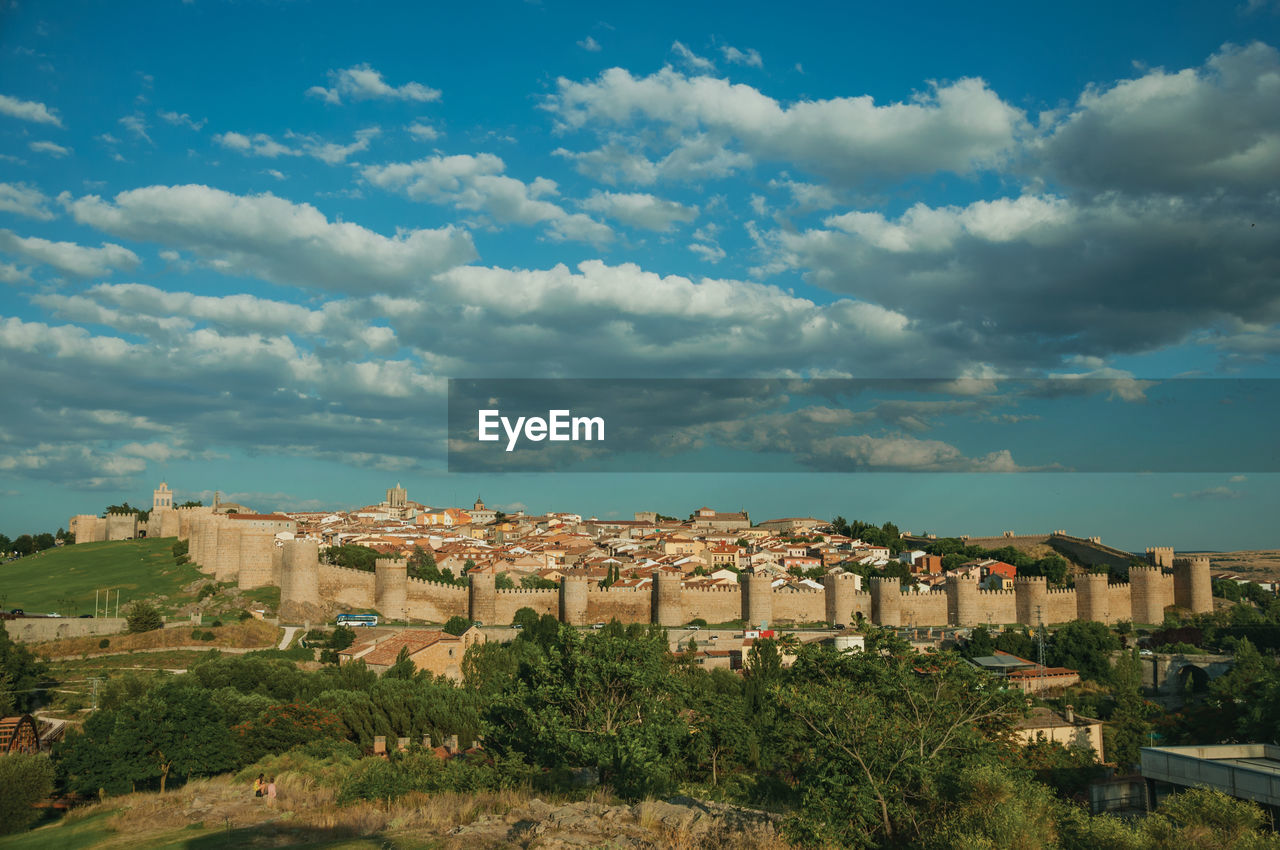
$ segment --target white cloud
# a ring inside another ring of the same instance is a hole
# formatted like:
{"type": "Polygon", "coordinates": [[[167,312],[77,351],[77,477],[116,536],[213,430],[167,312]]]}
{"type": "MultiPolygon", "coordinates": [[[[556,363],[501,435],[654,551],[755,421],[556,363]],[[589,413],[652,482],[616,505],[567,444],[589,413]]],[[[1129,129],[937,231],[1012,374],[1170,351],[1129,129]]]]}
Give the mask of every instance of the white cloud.
{"type": "Polygon", "coordinates": [[[1211,200],[1129,199],[1111,194],[1081,201],[1031,194],[959,206],[933,207],[918,203],[894,219],[877,212],[853,212],[827,217],[823,227],[798,232],[785,228],[755,234],[767,271],[802,270],[812,284],[908,313],[923,328],[989,362],[1023,366],[1042,365],[1070,356],[1110,357],[1119,352],[1141,352],[1183,341],[1194,329],[1234,320],[1270,324],[1280,321],[1280,293],[1273,285],[1274,244],[1280,244],[1276,222],[1254,221],[1251,214],[1211,200]]]}
{"type": "Polygon", "coordinates": [[[713,62],[696,54],[679,41],[675,41],[670,48],[680,62],[692,70],[698,72],[706,72],[714,70],[715,66],[713,62]]]}
{"type": "Polygon", "coordinates": [[[743,51],[731,46],[723,45],[720,49],[726,61],[735,64],[744,65],[749,67],[762,68],[763,64],[762,58],[759,52],[754,49],[748,49],[743,51]]]}
{"type": "Polygon", "coordinates": [[[726,253],[717,243],[707,243],[695,242],[689,244],[687,248],[707,262],[714,264],[719,262],[725,258],[726,253]]]}
{"type": "Polygon", "coordinates": [[[286,134],[287,139],[298,143],[300,147],[293,147],[277,141],[267,134],[258,133],[251,136],[233,131],[215,135],[213,139],[217,144],[248,156],[259,156],[267,158],[308,155],[331,165],[341,164],[352,154],[370,149],[370,139],[376,138],[382,131],[376,126],[356,131],[356,141],[345,145],[326,141],[318,136],[290,132],[286,134]]]}
{"type": "Polygon", "coordinates": [[[70,242],[56,242],[36,237],[21,237],[6,229],[0,229],[0,251],[19,256],[29,261],[46,264],[68,274],[80,277],[92,277],[110,274],[115,269],[133,269],[141,262],[135,253],[117,244],[104,243],[98,248],[87,247],[70,242]]]}
{"type": "Polygon", "coordinates": [[[601,45],[591,36],[587,36],[586,38],[577,42],[577,45],[584,50],[591,52],[600,52],[602,49],[601,45]]]}
{"type": "Polygon", "coordinates": [[[434,274],[475,257],[470,235],[458,228],[406,229],[389,238],[349,222],[331,222],[310,204],[296,204],[271,194],[240,196],[201,185],[153,186],[119,193],[111,203],[93,194],[72,200],[68,194],[59,197],[78,222],[126,237],[159,243],[168,248],[189,251],[225,272],[297,286],[343,292],[408,291],[428,280],[434,274]]]}
{"type": "Polygon", "coordinates": [[[153,143],[147,131],[148,125],[144,117],[140,114],[135,113],[134,115],[126,116],[119,119],[119,123],[138,138],[149,143],[153,143]]]}
{"type": "Polygon", "coordinates": [[[44,206],[48,201],[47,197],[36,188],[23,183],[12,184],[6,183],[0,183],[0,211],[12,212],[31,218],[45,221],[50,220],[55,216],[44,206]]]}
{"type": "Polygon", "coordinates": [[[676,224],[693,222],[698,214],[698,208],[644,193],[620,193],[596,191],[580,204],[585,209],[605,215],[630,226],[661,232],[670,232],[676,224]]]}
{"type": "Polygon", "coordinates": [[[1121,190],[1136,192],[1196,192],[1229,187],[1234,193],[1267,194],[1280,178],[1280,109],[1275,108],[1280,92],[1280,53],[1274,47],[1256,42],[1244,47],[1226,45],[1201,67],[1171,72],[1156,68],[1135,79],[1121,81],[1109,87],[1090,87],[1079,97],[1074,110],[1056,125],[1032,151],[1045,171],[1069,185],[1094,191],[1121,190]]]}
{"type": "Polygon", "coordinates": [[[31,141],[28,146],[33,152],[44,153],[52,156],[56,158],[61,158],[69,155],[73,151],[69,148],[49,141],[31,141]]]}
{"type": "Polygon", "coordinates": [[[595,80],[581,83],[562,78],[545,106],[556,115],[560,131],[627,127],[644,120],[678,131],[677,151],[693,135],[701,135],[703,147],[726,149],[737,143],[751,158],[793,162],[837,182],[854,182],[942,171],[964,173],[1001,164],[1008,158],[1025,126],[1024,113],[1001,100],[982,80],[968,78],[933,86],[906,102],[878,105],[868,96],[797,102],[787,107],[749,86],[706,76],[689,77],[670,68],[639,79],[624,69],[612,67],[595,80]]]}
{"type": "Polygon", "coordinates": [[[207,118],[197,121],[191,118],[189,114],[161,110],[156,113],[159,117],[168,123],[177,126],[185,126],[193,130],[198,131],[202,129],[207,122],[207,118]]]}
{"type": "Polygon", "coordinates": [[[439,133],[434,127],[419,121],[408,126],[408,131],[417,139],[423,141],[433,141],[439,138],[439,133]]]}
{"type": "Polygon", "coordinates": [[[45,124],[62,127],[62,122],[55,112],[42,103],[23,100],[5,95],[0,95],[0,114],[36,123],[45,124]]]}
{"type": "Polygon", "coordinates": [[[556,183],[540,177],[527,184],[504,174],[505,164],[501,158],[492,154],[434,156],[407,163],[395,163],[364,168],[361,175],[372,184],[388,191],[401,191],[414,200],[451,204],[459,209],[486,213],[498,222],[530,225],[548,223],[548,235],[557,240],[567,239],[597,243],[608,240],[613,235],[606,226],[580,214],[569,214],[558,204],[544,198],[557,195],[556,183]]]}
{"type": "Polygon", "coordinates": [[[432,102],[440,99],[441,92],[416,82],[410,82],[398,87],[390,86],[385,82],[381,73],[366,63],[337,71],[329,71],[331,89],[316,85],[307,91],[308,95],[318,97],[330,103],[339,104],[344,97],[354,100],[374,99],[401,100],[416,102],[432,102]]]}
{"type": "Polygon", "coordinates": [[[216,134],[213,138],[214,142],[223,147],[248,155],[275,158],[279,156],[300,156],[302,152],[275,141],[269,135],[260,133],[252,136],[232,131],[220,134],[216,134]]]}

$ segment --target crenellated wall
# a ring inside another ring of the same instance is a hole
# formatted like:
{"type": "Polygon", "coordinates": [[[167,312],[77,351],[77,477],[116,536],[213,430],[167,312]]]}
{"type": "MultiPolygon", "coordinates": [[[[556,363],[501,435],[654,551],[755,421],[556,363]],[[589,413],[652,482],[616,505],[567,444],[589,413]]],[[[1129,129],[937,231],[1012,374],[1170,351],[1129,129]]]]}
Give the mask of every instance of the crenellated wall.
{"type": "Polygon", "coordinates": [[[786,589],[773,592],[772,605],[773,620],[767,622],[784,622],[801,623],[826,622],[826,591],[817,589],[786,589]]]}
{"type": "Polygon", "coordinates": [[[689,621],[701,618],[709,623],[723,623],[741,619],[743,606],[741,585],[682,590],[682,602],[684,611],[689,621]]]}
{"type": "Polygon", "coordinates": [[[948,598],[945,590],[936,590],[925,593],[911,593],[903,594],[901,602],[901,614],[904,624],[908,626],[927,625],[939,625],[947,622],[948,598]]]}
{"type": "Polygon", "coordinates": [[[1194,612],[1213,611],[1211,581],[1209,569],[1210,561],[1208,555],[1195,555],[1187,557],[1175,558],[1173,562],[1173,604],[1194,612]]]}
{"type": "MultiPolygon", "coordinates": [[[[716,624],[741,619],[749,625],[814,622],[851,623],[861,617],[881,626],[976,626],[982,624],[1054,625],[1077,619],[1160,621],[1178,586],[1179,600],[1208,611],[1208,559],[1201,556],[1179,559],[1172,576],[1155,567],[1134,567],[1130,584],[1109,584],[1107,575],[1080,575],[1073,589],[1050,589],[1043,577],[1018,577],[1013,590],[981,591],[975,579],[948,578],[945,589],[924,593],[904,592],[898,579],[872,579],[869,592],[857,591],[854,576],[835,573],[825,577],[823,589],[773,589],[769,575],[744,573],[738,586],[687,588],[676,573],[661,573],[650,586],[602,588],[582,575],[567,574],[557,590],[496,590],[494,576],[477,573],[470,577],[470,587],[409,579],[403,559],[379,559],[374,573],[320,564],[315,540],[286,540],[281,548],[265,533],[249,537],[245,531],[230,535],[217,517],[199,517],[192,522],[191,550],[195,558],[218,558],[235,538],[238,555],[234,575],[248,587],[267,577],[281,586],[281,616],[287,620],[320,619],[343,610],[377,610],[386,618],[439,622],[462,615],[489,625],[507,624],[522,606],[578,626],[610,620],[680,626],[698,618],[716,624]]],[[[215,560],[221,573],[229,568],[224,560],[215,560]]]]}
{"type": "Polygon", "coordinates": [[[654,614],[652,589],[645,587],[637,588],[633,587],[601,589],[596,582],[588,582],[586,617],[588,623],[607,622],[615,618],[624,623],[630,622],[641,623],[652,622],[654,614]]]}
{"type": "Polygon", "coordinates": [[[517,611],[526,607],[533,609],[541,616],[548,614],[554,616],[558,615],[560,593],[559,588],[549,589],[521,589],[500,590],[496,592],[495,616],[494,623],[499,624],[511,623],[517,611]]]}
{"type": "Polygon", "coordinates": [[[1011,624],[1017,622],[1015,590],[980,590],[977,595],[977,611],[981,622],[988,624],[1011,624]]]}

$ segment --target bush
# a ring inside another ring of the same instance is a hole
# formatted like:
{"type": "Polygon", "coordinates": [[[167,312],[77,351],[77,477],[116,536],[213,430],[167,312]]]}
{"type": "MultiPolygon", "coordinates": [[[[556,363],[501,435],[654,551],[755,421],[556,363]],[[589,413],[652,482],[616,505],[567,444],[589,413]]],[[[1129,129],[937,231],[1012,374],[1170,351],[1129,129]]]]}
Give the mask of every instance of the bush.
{"type": "Polygon", "coordinates": [[[191,633],[191,640],[202,640],[204,632],[200,629],[193,629],[191,633]]]}
{"type": "Polygon", "coordinates": [[[212,624],[213,629],[214,628],[218,628],[222,627],[223,623],[219,620],[215,620],[212,624]]]}
{"type": "Polygon", "coordinates": [[[158,610],[154,605],[145,601],[133,602],[126,621],[128,633],[140,633],[159,629],[163,627],[163,620],[158,610]]]}
{"type": "Polygon", "coordinates": [[[253,619],[253,615],[247,610],[242,610],[239,615],[239,621],[242,622],[253,619]]]}
{"type": "Polygon", "coordinates": [[[21,831],[27,827],[38,813],[31,806],[52,793],[54,782],[54,769],[49,758],[39,754],[11,753],[0,758],[0,833],[21,831]]]}
{"type": "Polygon", "coordinates": [[[107,649],[110,645],[110,639],[106,638],[102,638],[99,642],[98,646],[102,649],[107,649]]]}
{"type": "Polygon", "coordinates": [[[211,641],[215,639],[216,635],[213,631],[209,630],[205,630],[201,636],[201,640],[206,641],[211,641]]]}
{"type": "Polygon", "coordinates": [[[217,587],[213,584],[207,584],[199,590],[197,597],[197,602],[217,593],[217,587]]]}

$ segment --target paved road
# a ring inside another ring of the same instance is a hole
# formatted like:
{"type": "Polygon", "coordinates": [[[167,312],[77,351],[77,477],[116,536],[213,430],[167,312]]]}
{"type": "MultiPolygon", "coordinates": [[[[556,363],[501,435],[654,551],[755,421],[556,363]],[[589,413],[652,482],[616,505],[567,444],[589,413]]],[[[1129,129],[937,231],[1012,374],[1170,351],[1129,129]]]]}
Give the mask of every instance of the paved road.
{"type": "Polygon", "coordinates": [[[301,627],[295,626],[286,626],[284,629],[284,633],[277,649],[284,650],[288,648],[296,632],[300,630],[301,627]]]}

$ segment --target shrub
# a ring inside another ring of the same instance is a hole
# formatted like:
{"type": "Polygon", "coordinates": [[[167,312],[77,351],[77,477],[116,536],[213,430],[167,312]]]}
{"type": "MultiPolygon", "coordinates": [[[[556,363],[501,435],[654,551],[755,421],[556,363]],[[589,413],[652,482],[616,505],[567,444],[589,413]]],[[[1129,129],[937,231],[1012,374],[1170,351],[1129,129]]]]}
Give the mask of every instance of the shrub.
{"type": "Polygon", "coordinates": [[[212,628],[217,628],[222,627],[223,623],[219,620],[215,620],[212,624],[212,628]]]}
{"type": "Polygon", "coordinates": [[[196,640],[201,640],[204,633],[201,629],[193,629],[191,633],[191,639],[196,640]]]}
{"type": "Polygon", "coordinates": [[[253,619],[253,615],[247,610],[242,610],[239,615],[239,621],[242,622],[253,619]]]}
{"type": "Polygon", "coordinates": [[[217,593],[217,587],[213,584],[205,584],[199,591],[197,597],[197,601],[205,599],[217,593]]]}
{"type": "Polygon", "coordinates": [[[128,633],[139,633],[163,628],[163,620],[158,610],[154,605],[145,601],[138,601],[133,603],[126,620],[128,633]]]}
{"type": "Polygon", "coordinates": [[[105,649],[110,646],[110,639],[106,638],[102,638],[98,643],[99,648],[105,649]]]}
{"type": "Polygon", "coordinates": [[[37,812],[32,805],[50,794],[54,783],[54,768],[49,758],[39,754],[11,753],[0,758],[0,833],[22,831],[35,817],[37,812]]]}
{"type": "Polygon", "coordinates": [[[213,631],[209,630],[205,630],[200,638],[204,641],[211,641],[215,639],[216,635],[213,631]]]}

